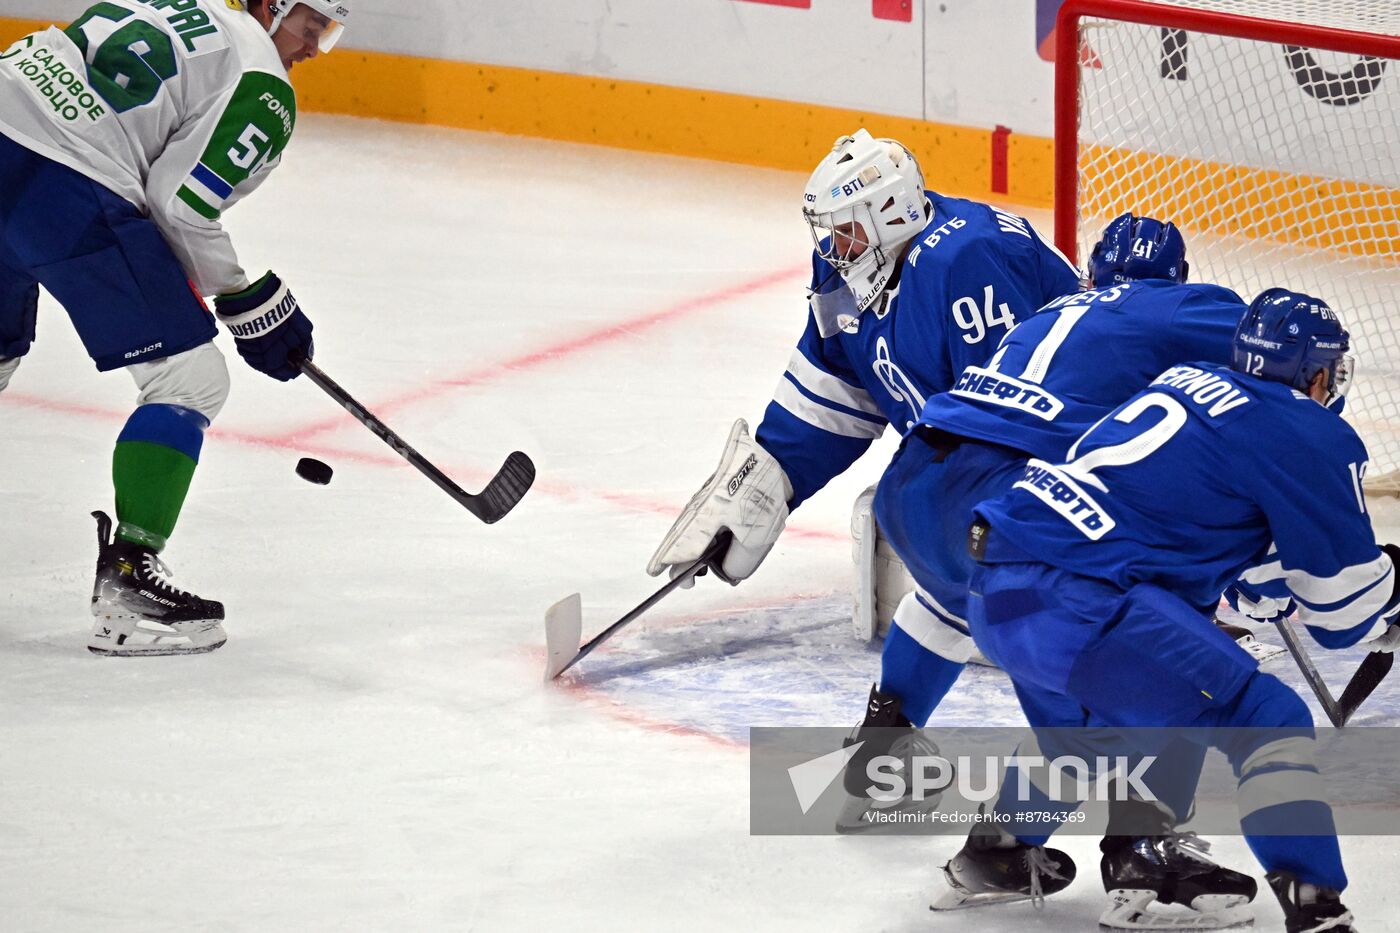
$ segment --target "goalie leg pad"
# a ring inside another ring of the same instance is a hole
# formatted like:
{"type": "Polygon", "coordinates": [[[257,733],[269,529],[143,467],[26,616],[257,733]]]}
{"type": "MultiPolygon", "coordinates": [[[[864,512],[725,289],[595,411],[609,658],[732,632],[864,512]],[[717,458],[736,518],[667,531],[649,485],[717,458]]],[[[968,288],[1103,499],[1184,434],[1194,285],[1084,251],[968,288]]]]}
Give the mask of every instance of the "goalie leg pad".
{"type": "Polygon", "coordinates": [[[771,549],[785,525],[793,489],[781,465],[750,436],[747,422],[738,418],[730,432],[717,468],[683,509],[647,565],[647,573],[656,577],[669,568],[674,571],[699,559],[716,536],[726,528],[734,536],[720,564],[720,573],[734,585],[751,575],[771,549]]]}

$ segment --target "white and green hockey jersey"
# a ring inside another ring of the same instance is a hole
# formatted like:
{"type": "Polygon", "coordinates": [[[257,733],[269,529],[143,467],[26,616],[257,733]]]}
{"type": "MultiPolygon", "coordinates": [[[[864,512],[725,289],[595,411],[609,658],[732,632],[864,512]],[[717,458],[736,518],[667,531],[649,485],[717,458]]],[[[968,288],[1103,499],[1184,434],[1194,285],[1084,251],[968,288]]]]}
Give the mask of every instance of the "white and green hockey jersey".
{"type": "Polygon", "coordinates": [[[0,54],[0,134],[81,173],[137,205],[153,219],[202,295],[224,294],[245,288],[249,282],[219,221],[222,212],[255,188],[278,163],[295,127],[295,96],[272,40],[239,0],[102,0],[63,30],[55,26],[25,37],[0,54]]]}

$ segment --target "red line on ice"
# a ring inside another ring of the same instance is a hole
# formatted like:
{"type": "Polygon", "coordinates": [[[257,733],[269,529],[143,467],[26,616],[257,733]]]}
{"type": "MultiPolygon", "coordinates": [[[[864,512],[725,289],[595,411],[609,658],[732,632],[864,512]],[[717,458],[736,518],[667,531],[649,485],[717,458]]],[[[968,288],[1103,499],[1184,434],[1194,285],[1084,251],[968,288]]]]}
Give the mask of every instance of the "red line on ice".
{"type": "MultiPolygon", "coordinates": [[[[681,301],[668,307],[578,336],[571,337],[498,363],[488,364],[454,377],[436,381],[367,406],[378,415],[442,395],[459,388],[479,386],[507,375],[535,368],[616,340],[637,336],[640,331],[666,323],[803,275],[809,267],[805,264],[771,272],[731,286],[681,301]]],[[[303,441],[315,435],[345,426],[344,417],[324,419],[282,434],[279,439],[298,439],[303,441]]]]}
{"type": "MultiPolygon", "coordinates": [[[[346,462],[411,470],[408,464],[393,454],[376,449],[360,450],[349,447],[304,442],[299,438],[275,437],[216,426],[209,431],[208,442],[212,444],[230,443],[241,446],[258,447],[319,457],[333,463],[346,462]]],[[[602,491],[538,479],[530,495],[543,494],[553,499],[569,502],[605,501],[627,511],[673,516],[679,504],[624,492],[602,491]]],[[[59,401],[7,390],[0,398],[0,406],[8,405],[90,419],[115,425],[123,422],[128,413],[59,401]]],[[[487,469],[438,464],[456,481],[470,489],[484,485],[492,475],[487,469]]],[[[845,534],[820,529],[789,526],[784,537],[818,541],[846,541],[845,534]]]]}

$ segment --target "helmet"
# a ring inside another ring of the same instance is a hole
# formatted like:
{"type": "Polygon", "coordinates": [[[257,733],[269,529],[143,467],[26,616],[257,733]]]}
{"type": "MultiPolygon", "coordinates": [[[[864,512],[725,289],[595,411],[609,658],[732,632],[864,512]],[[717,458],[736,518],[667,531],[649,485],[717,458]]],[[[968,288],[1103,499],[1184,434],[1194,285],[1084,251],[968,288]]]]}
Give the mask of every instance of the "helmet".
{"type": "Polygon", "coordinates": [[[266,0],[266,6],[272,17],[268,30],[268,35],[275,35],[283,20],[299,3],[330,20],[330,24],[320,37],[319,46],[321,52],[329,52],[339,40],[350,15],[349,0],[266,0]]]}
{"type": "MultiPolygon", "coordinates": [[[[865,311],[878,298],[893,273],[900,247],[923,229],[929,210],[921,171],[913,155],[901,144],[891,139],[875,139],[863,128],[853,135],[840,137],[812,174],[804,192],[804,212],[819,256],[837,270],[853,295],[855,314],[865,311]]],[[[818,313],[818,323],[826,337],[835,332],[832,321],[824,321],[818,313]]]]}
{"type": "Polygon", "coordinates": [[[1234,334],[1231,369],[1282,383],[1305,392],[1319,371],[1327,370],[1329,396],[1324,404],[1329,406],[1343,395],[1354,371],[1354,362],[1349,355],[1349,334],[1334,311],[1321,299],[1275,287],[1263,292],[1250,303],[1234,334]]]}
{"type": "Polygon", "coordinates": [[[1102,288],[1139,279],[1164,279],[1179,283],[1187,281],[1188,265],[1186,260],[1184,239],[1174,224],[1124,213],[1106,226],[1100,239],[1093,248],[1088,265],[1089,274],[1093,287],[1102,288]]]}

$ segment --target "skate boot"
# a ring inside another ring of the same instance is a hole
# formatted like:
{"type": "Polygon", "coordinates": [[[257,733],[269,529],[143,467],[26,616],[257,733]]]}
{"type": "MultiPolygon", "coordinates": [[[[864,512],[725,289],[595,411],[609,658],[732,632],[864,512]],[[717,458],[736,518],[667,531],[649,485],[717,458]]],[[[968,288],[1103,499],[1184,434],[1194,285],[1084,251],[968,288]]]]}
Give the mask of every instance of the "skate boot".
{"type": "Polygon", "coordinates": [[[1221,866],[1206,857],[1209,845],[1192,834],[1167,833],[1151,836],[1106,836],[1101,843],[1103,884],[1113,903],[1100,919],[1102,928],[1127,930],[1224,929],[1252,924],[1252,912],[1248,906],[1258,891],[1254,878],[1221,866]],[[1175,911],[1152,909],[1154,905],[1180,905],[1175,911]]]}
{"type": "Polygon", "coordinates": [[[1284,909],[1286,933],[1357,933],[1352,914],[1341,902],[1337,891],[1299,882],[1295,876],[1287,872],[1273,872],[1265,876],[1284,909]]]}
{"type": "Polygon", "coordinates": [[[153,550],[143,545],[111,537],[112,520],[103,512],[93,512],[98,524],[99,555],[92,599],[93,627],[87,643],[89,651],[104,656],[148,656],[203,653],[215,650],[227,640],[221,622],[224,617],[224,605],[172,587],[165,578],[169,572],[153,550]]]}
{"type": "Polygon", "coordinates": [[[843,747],[859,746],[848,762],[842,779],[847,798],[835,826],[837,833],[854,834],[882,828],[898,828],[900,815],[937,810],[940,794],[924,791],[924,800],[914,800],[913,782],[906,780],[906,794],[896,801],[884,802],[870,797],[866,790],[872,783],[866,771],[871,759],[888,754],[905,761],[902,773],[907,779],[912,758],[937,756],[939,751],[935,743],[925,737],[900,711],[900,698],[893,694],[883,694],[873,685],[865,719],[843,743],[843,747]]]}
{"type": "Polygon", "coordinates": [[[929,909],[943,911],[985,906],[1029,900],[1039,907],[1045,896],[1061,891],[1073,881],[1077,869],[1068,854],[1060,850],[1024,844],[996,825],[980,821],[973,830],[962,850],[945,865],[943,870],[950,889],[929,909]]]}

